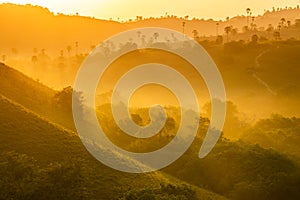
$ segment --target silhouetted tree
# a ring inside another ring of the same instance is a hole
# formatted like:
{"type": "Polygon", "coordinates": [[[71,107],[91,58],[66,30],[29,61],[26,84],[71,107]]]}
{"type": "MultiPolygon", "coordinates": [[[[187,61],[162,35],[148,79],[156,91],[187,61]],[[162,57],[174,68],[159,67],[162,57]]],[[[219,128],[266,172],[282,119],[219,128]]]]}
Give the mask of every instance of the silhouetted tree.
{"type": "Polygon", "coordinates": [[[236,28],[232,28],[231,33],[234,38],[238,33],[238,29],[236,28]]]}
{"type": "Polygon", "coordinates": [[[280,25],[278,25],[277,28],[277,29],[280,33],[282,26],[280,25]]]}
{"type": "Polygon", "coordinates": [[[183,36],[185,33],[185,22],[182,22],[183,32],[183,36]]]}
{"type": "Polygon", "coordinates": [[[244,33],[248,32],[249,31],[249,27],[248,26],[244,26],[242,29],[244,33]]]}
{"type": "Polygon", "coordinates": [[[275,39],[275,40],[279,40],[280,38],[280,32],[279,31],[275,31],[273,35],[275,39]]]}
{"type": "Polygon", "coordinates": [[[159,33],[155,32],[153,35],[153,37],[155,40],[156,42],[159,36],[159,33]]]}
{"type": "Polygon", "coordinates": [[[232,27],[230,26],[226,26],[224,29],[225,32],[227,36],[227,43],[229,40],[229,34],[232,30],[232,27]]]}
{"type": "Polygon", "coordinates": [[[254,24],[255,17],[253,15],[251,18],[251,29],[252,31],[256,30],[256,24],[254,24]]]}
{"type": "Polygon", "coordinates": [[[219,22],[217,22],[216,25],[216,36],[220,35],[219,34],[219,22]]]}
{"type": "Polygon", "coordinates": [[[251,10],[252,9],[248,8],[246,9],[247,17],[247,27],[249,27],[249,18],[251,10]]]}
{"type": "Polygon", "coordinates": [[[36,64],[38,60],[37,56],[33,55],[35,56],[32,56],[31,60],[35,66],[35,64],[36,64]]]}
{"type": "Polygon", "coordinates": [[[70,55],[70,53],[72,49],[72,48],[69,44],[66,49],[67,49],[68,54],[70,55]]]}
{"type": "Polygon", "coordinates": [[[280,22],[281,20],[281,26],[284,27],[285,25],[286,19],[285,18],[281,18],[280,22]]]}
{"type": "Polygon", "coordinates": [[[258,40],[258,36],[255,34],[253,35],[252,36],[251,41],[253,44],[257,44],[258,40]]]}
{"type": "Polygon", "coordinates": [[[219,44],[223,44],[223,36],[219,35],[218,35],[216,40],[216,44],[221,45],[219,44]]]}
{"type": "Polygon", "coordinates": [[[274,30],[274,26],[273,28],[272,24],[269,24],[267,29],[265,30],[269,33],[268,34],[270,38],[271,32],[275,31],[274,30]]]}
{"type": "Polygon", "coordinates": [[[198,35],[198,31],[196,30],[194,30],[192,31],[194,40],[198,41],[197,40],[199,39],[198,35]]]}

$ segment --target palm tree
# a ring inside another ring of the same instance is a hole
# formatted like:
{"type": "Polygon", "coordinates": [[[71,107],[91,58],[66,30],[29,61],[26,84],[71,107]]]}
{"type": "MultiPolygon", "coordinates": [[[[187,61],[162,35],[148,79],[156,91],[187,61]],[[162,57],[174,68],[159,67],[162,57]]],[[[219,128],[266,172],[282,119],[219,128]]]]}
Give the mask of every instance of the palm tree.
{"type": "Polygon", "coordinates": [[[286,20],[285,18],[281,18],[281,21],[280,19],[282,27],[284,27],[286,20]]]}
{"type": "Polygon", "coordinates": [[[226,17],[227,24],[228,22],[229,24],[230,17],[226,17]]]}
{"type": "Polygon", "coordinates": [[[229,34],[232,30],[232,27],[231,26],[227,26],[227,28],[226,26],[224,30],[227,36],[227,43],[229,40],[229,34]]]}
{"type": "Polygon", "coordinates": [[[248,8],[246,9],[247,15],[247,25],[249,28],[249,17],[251,10],[252,9],[248,8]]]}
{"type": "Polygon", "coordinates": [[[288,29],[291,25],[291,21],[287,21],[288,29]]]}
{"type": "Polygon", "coordinates": [[[183,36],[185,33],[185,22],[183,20],[182,24],[183,28],[183,36]]]}
{"type": "Polygon", "coordinates": [[[274,30],[274,26],[273,28],[272,24],[269,24],[267,29],[266,30],[268,33],[269,38],[271,34],[271,32],[275,31],[274,30]]]}
{"type": "Polygon", "coordinates": [[[218,37],[219,33],[219,22],[217,22],[216,25],[216,34],[218,37]]]}
{"type": "Polygon", "coordinates": [[[253,15],[251,18],[251,30],[253,31],[256,26],[254,23],[255,17],[253,15]]]}

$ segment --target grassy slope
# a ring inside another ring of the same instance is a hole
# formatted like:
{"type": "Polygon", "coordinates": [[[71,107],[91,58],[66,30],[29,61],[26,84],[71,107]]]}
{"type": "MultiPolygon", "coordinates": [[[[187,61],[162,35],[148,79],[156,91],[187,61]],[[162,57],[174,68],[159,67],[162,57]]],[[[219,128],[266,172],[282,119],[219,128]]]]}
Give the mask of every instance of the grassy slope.
{"type": "MultiPolygon", "coordinates": [[[[0,116],[0,151],[14,151],[21,154],[25,154],[36,159],[39,164],[44,165],[55,162],[74,162],[81,158],[89,169],[87,176],[88,182],[86,186],[94,196],[101,199],[114,198],[120,197],[125,192],[130,189],[148,187],[158,187],[160,182],[171,182],[175,184],[184,183],[169,176],[167,177],[160,173],[153,173],[140,175],[121,173],[107,167],[94,159],[86,150],[77,136],[75,132],[69,130],[58,124],[53,122],[30,110],[31,108],[43,113],[43,111],[39,110],[40,106],[33,103],[43,98],[47,99],[47,95],[53,95],[53,91],[48,88],[37,83],[14,70],[2,65],[0,76],[2,76],[1,81],[2,94],[0,97],[0,105],[1,109],[0,116]],[[35,93],[38,99],[30,99],[31,93],[35,93]],[[26,91],[25,96],[19,94],[20,91],[26,91]],[[3,83],[12,84],[7,86],[3,83]],[[42,95],[37,95],[39,91],[42,95]],[[5,97],[8,96],[14,100],[5,97]]],[[[223,197],[202,189],[195,187],[198,196],[202,199],[223,199],[223,197]]]]}

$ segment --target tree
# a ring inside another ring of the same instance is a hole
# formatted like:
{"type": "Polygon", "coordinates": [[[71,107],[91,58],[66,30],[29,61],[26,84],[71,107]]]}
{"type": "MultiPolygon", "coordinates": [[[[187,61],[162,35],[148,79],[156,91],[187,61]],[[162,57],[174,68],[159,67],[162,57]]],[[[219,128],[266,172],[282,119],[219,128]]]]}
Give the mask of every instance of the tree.
{"type": "Polygon", "coordinates": [[[217,22],[216,25],[216,36],[220,35],[219,34],[219,22],[217,22]]]}
{"type": "Polygon", "coordinates": [[[269,24],[267,29],[265,30],[269,33],[268,34],[270,38],[271,32],[275,31],[274,30],[274,26],[273,28],[272,24],[269,24]]]}
{"type": "Polygon", "coordinates": [[[227,36],[227,43],[229,40],[229,34],[232,30],[232,26],[228,26],[224,28],[224,30],[227,36]]]}
{"type": "Polygon", "coordinates": [[[32,61],[35,66],[38,60],[37,56],[33,55],[35,56],[32,56],[31,61],[32,61]]]}
{"type": "Polygon", "coordinates": [[[183,32],[183,36],[185,33],[185,22],[182,22],[183,32]]]}
{"type": "Polygon", "coordinates": [[[275,31],[273,35],[275,39],[275,40],[279,40],[280,38],[280,32],[279,31],[275,31]]]}
{"type": "Polygon", "coordinates": [[[255,18],[253,15],[251,18],[251,29],[252,31],[256,29],[256,24],[254,24],[255,18]]]}
{"type": "Polygon", "coordinates": [[[278,25],[277,28],[279,32],[280,32],[280,31],[282,27],[281,25],[278,25]]]}
{"type": "Polygon", "coordinates": [[[238,29],[236,28],[232,28],[231,33],[234,38],[238,33],[238,29]]]}
{"type": "Polygon", "coordinates": [[[77,100],[76,105],[79,105],[78,109],[82,109],[83,106],[82,101],[83,103],[83,98],[81,93],[74,91],[74,94],[73,93],[73,88],[70,86],[63,89],[63,90],[56,93],[54,97],[55,102],[55,106],[57,107],[68,114],[71,114],[72,112],[72,100],[77,100]],[[72,99],[72,96],[76,94],[76,98],[72,99]]]}
{"type": "Polygon", "coordinates": [[[285,18],[281,18],[280,22],[281,20],[281,26],[284,27],[285,25],[286,19],[285,18]]]}
{"type": "Polygon", "coordinates": [[[246,9],[247,17],[247,27],[249,27],[249,18],[251,11],[251,9],[249,8],[246,9]]]}
{"type": "Polygon", "coordinates": [[[155,40],[156,42],[159,36],[159,33],[155,32],[153,35],[153,37],[155,40]]]}
{"type": "Polygon", "coordinates": [[[247,33],[249,31],[249,27],[248,26],[244,26],[242,29],[244,33],[247,33]]]}
{"type": "Polygon", "coordinates": [[[66,49],[67,49],[68,54],[70,55],[70,53],[72,49],[72,48],[69,44],[66,49]]]}
{"type": "Polygon", "coordinates": [[[252,36],[251,41],[253,44],[257,44],[258,40],[258,36],[255,34],[253,35],[252,36]]]}
{"type": "Polygon", "coordinates": [[[223,36],[219,35],[218,35],[216,40],[216,44],[221,45],[219,44],[223,44],[223,36]]]}
{"type": "Polygon", "coordinates": [[[194,30],[192,31],[194,40],[198,41],[197,40],[199,39],[198,32],[197,30],[194,30]]]}

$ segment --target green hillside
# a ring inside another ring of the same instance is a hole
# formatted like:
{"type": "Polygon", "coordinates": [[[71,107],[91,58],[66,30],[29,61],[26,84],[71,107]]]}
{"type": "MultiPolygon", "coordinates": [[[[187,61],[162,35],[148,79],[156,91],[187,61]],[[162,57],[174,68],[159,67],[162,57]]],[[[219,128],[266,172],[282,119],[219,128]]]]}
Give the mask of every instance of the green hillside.
{"type": "MultiPolygon", "coordinates": [[[[18,103],[2,95],[0,97],[0,105],[1,109],[0,116],[0,151],[1,155],[0,164],[0,171],[1,177],[0,186],[2,189],[0,193],[0,199],[99,199],[115,199],[122,198],[127,199],[133,196],[137,196],[137,198],[146,194],[151,196],[162,197],[169,199],[181,198],[210,199],[224,199],[224,198],[211,192],[199,188],[177,180],[171,176],[160,173],[140,174],[129,174],[116,171],[103,165],[92,157],[86,150],[75,133],[58,124],[53,122],[18,103]],[[177,194],[171,194],[175,187],[177,194]]],[[[31,88],[26,84],[22,85],[27,89],[32,88],[32,92],[41,85],[28,79],[28,82],[32,83],[31,88]]],[[[7,67],[7,71],[2,69],[2,73],[6,72],[6,78],[10,77],[16,72],[7,67]]],[[[26,77],[20,75],[19,80],[26,79],[26,77]]],[[[12,92],[10,96],[18,99],[18,95],[14,96],[12,92]]],[[[42,91],[48,90],[42,87],[42,91]]],[[[23,98],[19,101],[22,102],[23,98]]]]}

